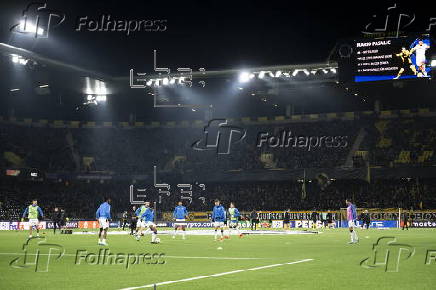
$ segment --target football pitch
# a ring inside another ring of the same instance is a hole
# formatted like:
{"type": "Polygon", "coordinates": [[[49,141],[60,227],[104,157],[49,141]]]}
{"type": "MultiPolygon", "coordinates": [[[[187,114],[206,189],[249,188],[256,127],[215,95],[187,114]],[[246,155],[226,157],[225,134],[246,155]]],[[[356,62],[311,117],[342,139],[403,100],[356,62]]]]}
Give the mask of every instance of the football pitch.
{"type": "Polygon", "coordinates": [[[139,242],[129,235],[108,235],[109,247],[97,246],[97,235],[55,235],[47,229],[44,239],[32,239],[26,247],[27,232],[7,231],[0,232],[0,289],[154,289],[239,289],[436,289],[436,229],[412,229],[405,231],[396,229],[382,230],[358,230],[360,243],[349,245],[349,232],[345,229],[323,230],[319,234],[289,235],[245,235],[242,239],[236,236],[220,241],[214,241],[213,236],[197,235],[188,235],[185,241],[179,236],[174,239],[168,235],[160,235],[161,244],[150,244],[150,236],[143,237],[139,242]]]}

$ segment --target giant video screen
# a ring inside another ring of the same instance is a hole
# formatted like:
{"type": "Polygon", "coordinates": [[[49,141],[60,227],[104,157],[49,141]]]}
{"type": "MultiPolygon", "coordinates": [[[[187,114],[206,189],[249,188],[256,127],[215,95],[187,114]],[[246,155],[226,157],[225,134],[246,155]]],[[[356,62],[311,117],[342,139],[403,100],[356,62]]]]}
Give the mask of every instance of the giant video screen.
{"type": "Polygon", "coordinates": [[[355,66],[354,73],[354,81],[359,82],[382,81],[404,79],[426,79],[431,78],[432,74],[431,65],[431,56],[432,42],[429,35],[421,35],[417,36],[412,36],[388,39],[366,39],[356,40],[354,44],[354,62],[355,66]]]}

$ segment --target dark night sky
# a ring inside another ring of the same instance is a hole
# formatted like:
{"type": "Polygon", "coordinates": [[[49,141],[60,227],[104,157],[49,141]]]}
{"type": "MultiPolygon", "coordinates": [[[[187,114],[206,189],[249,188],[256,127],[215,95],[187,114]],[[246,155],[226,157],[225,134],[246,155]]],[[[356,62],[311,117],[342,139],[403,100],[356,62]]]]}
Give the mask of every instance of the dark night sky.
{"type": "MultiPolygon", "coordinates": [[[[114,75],[126,74],[131,67],[152,69],[153,49],[158,49],[158,63],[169,68],[186,67],[196,68],[204,67],[208,70],[216,69],[271,65],[318,62],[324,61],[339,38],[357,37],[374,14],[385,15],[390,1],[371,1],[336,2],[326,1],[225,1],[154,1],[47,1],[48,8],[61,11],[66,15],[65,22],[59,26],[50,30],[50,37],[46,39],[34,39],[11,33],[8,28],[16,23],[22,11],[30,1],[13,0],[8,4],[3,1],[1,5],[0,41],[34,51],[43,55],[114,75]],[[104,14],[120,20],[165,19],[167,28],[165,32],[136,32],[128,36],[123,32],[80,32],[74,31],[79,17],[87,16],[91,19],[97,19],[104,14]]],[[[401,12],[414,12],[419,14],[415,7],[409,6],[401,12]]],[[[421,22],[428,19],[428,15],[418,18],[421,22]]]]}

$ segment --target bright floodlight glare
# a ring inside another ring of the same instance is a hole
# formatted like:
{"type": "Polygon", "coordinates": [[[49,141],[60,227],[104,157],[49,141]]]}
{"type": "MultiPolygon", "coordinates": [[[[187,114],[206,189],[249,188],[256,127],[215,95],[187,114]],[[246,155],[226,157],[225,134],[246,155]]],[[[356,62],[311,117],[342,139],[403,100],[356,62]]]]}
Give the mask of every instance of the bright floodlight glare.
{"type": "Polygon", "coordinates": [[[18,91],[21,89],[15,88],[14,89],[10,89],[11,92],[18,91]]]}
{"type": "Polygon", "coordinates": [[[28,60],[21,58],[20,57],[19,62],[21,65],[26,65],[28,61],[28,60]]]}
{"type": "Polygon", "coordinates": [[[330,71],[335,74],[336,74],[337,71],[336,68],[331,68],[330,71]]]}
{"type": "Polygon", "coordinates": [[[44,85],[40,85],[39,88],[46,88],[50,85],[46,84],[44,85]]]}
{"type": "Polygon", "coordinates": [[[436,59],[433,59],[431,62],[431,66],[434,67],[436,67],[436,59]]]}
{"type": "Polygon", "coordinates": [[[18,63],[19,61],[19,56],[17,55],[12,55],[12,62],[14,63],[18,63]]]}
{"type": "Polygon", "coordinates": [[[87,95],[87,100],[90,101],[94,98],[93,97],[92,95],[87,95]]]}
{"type": "Polygon", "coordinates": [[[168,78],[164,78],[162,81],[163,85],[165,85],[165,86],[169,84],[169,79],[168,78]]]}
{"type": "Polygon", "coordinates": [[[43,35],[44,31],[44,29],[40,28],[38,28],[34,25],[30,23],[29,22],[29,21],[22,20],[20,23],[20,28],[22,32],[35,33],[36,31],[37,35],[43,35]]]}
{"type": "Polygon", "coordinates": [[[292,76],[294,76],[295,77],[298,73],[299,71],[298,70],[294,70],[292,74],[292,76]]]}
{"type": "Polygon", "coordinates": [[[106,99],[106,95],[97,95],[96,100],[99,102],[105,102],[107,98],[106,99]]]}
{"type": "Polygon", "coordinates": [[[168,82],[171,84],[175,84],[176,80],[175,78],[170,78],[172,79],[168,82]]]}
{"type": "Polygon", "coordinates": [[[282,75],[282,71],[276,71],[275,77],[280,77],[282,75]]]}
{"type": "Polygon", "coordinates": [[[265,74],[265,71],[261,71],[258,76],[259,79],[263,79],[265,74]]]}
{"type": "Polygon", "coordinates": [[[151,86],[153,81],[152,80],[148,80],[146,83],[147,86],[151,86]]]}
{"type": "Polygon", "coordinates": [[[240,83],[244,83],[249,82],[250,78],[250,74],[247,72],[244,72],[240,73],[239,77],[239,81],[240,83]]]}

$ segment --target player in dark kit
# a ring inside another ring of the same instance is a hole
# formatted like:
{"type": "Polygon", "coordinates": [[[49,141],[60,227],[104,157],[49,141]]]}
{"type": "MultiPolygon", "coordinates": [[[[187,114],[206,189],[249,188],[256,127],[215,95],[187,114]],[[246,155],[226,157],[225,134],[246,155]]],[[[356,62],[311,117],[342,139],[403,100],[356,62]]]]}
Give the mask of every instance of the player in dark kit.
{"type": "Polygon", "coordinates": [[[368,210],[365,210],[360,216],[360,220],[361,220],[363,224],[362,227],[366,229],[369,229],[370,225],[370,216],[368,212],[368,210]]]}
{"type": "Polygon", "coordinates": [[[410,70],[415,74],[413,75],[417,75],[417,71],[410,58],[411,54],[411,52],[404,47],[403,47],[401,52],[395,55],[400,58],[401,62],[400,63],[400,69],[397,75],[394,79],[399,79],[405,70],[410,68],[410,70]]]}
{"type": "Polygon", "coordinates": [[[403,224],[402,229],[403,231],[406,227],[407,231],[409,228],[409,213],[405,212],[403,218],[403,224]]]}
{"type": "Polygon", "coordinates": [[[53,222],[53,226],[54,234],[56,234],[56,229],[59,228],[60,230],[61,226],[62,214],[60,210],[56,207],[53,212],[52,216],[53,222]]]}
{"type": "Polygon", "coordinates": [[[137,225],[137,217],[135,213],[136,211],[136,206],[133,206],[132,209],[133,210],[129,212],[130,224],[130,231],[131,229],[130,235],[132,235],[137,234],[133,232],[136,231],[137,225]]]}
{"type": "Polygon", "coordinates": [[[124,213],[123,211],[122,218],[122,230],[124,231],[127,224],[128,218],[128,213],[126,210],[124,213]]]}

